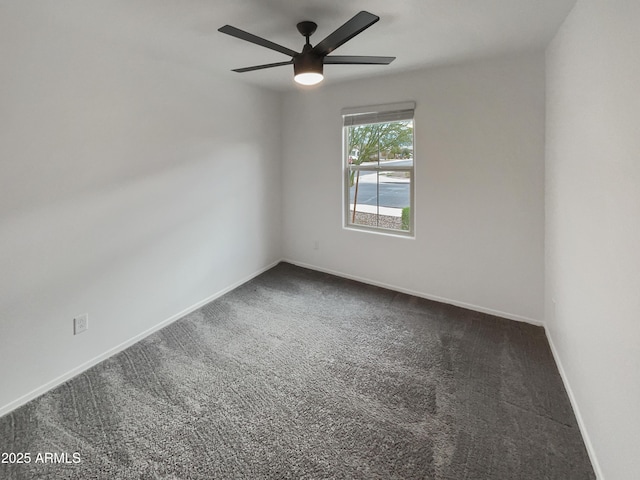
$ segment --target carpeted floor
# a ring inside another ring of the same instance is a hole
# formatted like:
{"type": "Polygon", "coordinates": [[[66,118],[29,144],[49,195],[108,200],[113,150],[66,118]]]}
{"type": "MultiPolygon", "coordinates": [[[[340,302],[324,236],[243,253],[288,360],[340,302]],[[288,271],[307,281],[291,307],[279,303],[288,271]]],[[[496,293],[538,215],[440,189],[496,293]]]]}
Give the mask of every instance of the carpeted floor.
{"type": "Polygon", "coordinates": [[[543,329],[393,292],[282,263],[260,276],[6,416],[0,419],[0,452],[31,453],[29,464],[0,463],[0,478],[5,479],[300,479],[536,479],[591,479],[595,478],[565,391],[545,337],[543,329]]]}

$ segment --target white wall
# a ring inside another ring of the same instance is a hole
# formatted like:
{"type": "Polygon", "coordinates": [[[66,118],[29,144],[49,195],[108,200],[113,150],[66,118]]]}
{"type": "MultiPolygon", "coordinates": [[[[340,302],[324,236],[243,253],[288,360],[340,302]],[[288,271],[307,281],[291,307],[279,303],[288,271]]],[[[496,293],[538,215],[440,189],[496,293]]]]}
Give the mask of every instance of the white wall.
{"type": "Polygon", "coordinates": [[[159,323],[268,266],[280,258],[280,95],[219,80],[210,73],[152,57],[134,45],[119,45],[55,23],[42,8],[21,9],[21,2],[4,7],[0,20],[0,324],[0,415],[25,400],[24,396],[159,323]],[[73,337],[71,318],[86,311],[89,315],[89,331],[73,337]]]}
{"type": "Polygon", "coordinates": [[[283,112],[283,247],[285,257],[295,262],[364,279],[430,297],[436,297],[521,320],[542,321],[544,306],[543,268],[544,256],[544,54],[535,53],[364,80],[285,94],[283,112]],[[408,100],[417,101],[415,124],[416,174],[416,239],[407,239],[342,229],[341,108],[395,102],[408,100]],[[316,239],[321,248],[313,250],[316,239]]]}
{"type": "Polygon", "coordinates": [[[640,304],[640,58],[640,2],[633,0],[579,0],[547,51],[546,270],[546,319],[551,338],[573,395],[586,433],[601,469],[602,478],[621,480],[640,478],[640,304]]]}

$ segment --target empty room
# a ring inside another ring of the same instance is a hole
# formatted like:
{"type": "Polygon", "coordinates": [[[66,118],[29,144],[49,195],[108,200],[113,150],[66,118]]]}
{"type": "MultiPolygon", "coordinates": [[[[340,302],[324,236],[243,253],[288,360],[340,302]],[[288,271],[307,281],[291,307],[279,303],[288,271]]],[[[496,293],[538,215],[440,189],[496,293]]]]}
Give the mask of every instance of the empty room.
{"type": "Polygon", "coordinates": [[[640,477],[640,57],[639,0],[408,0],[404,1],[242,0],[58,0],[0,0],[0,479],[405,479],[632,480],[640,477]]]}

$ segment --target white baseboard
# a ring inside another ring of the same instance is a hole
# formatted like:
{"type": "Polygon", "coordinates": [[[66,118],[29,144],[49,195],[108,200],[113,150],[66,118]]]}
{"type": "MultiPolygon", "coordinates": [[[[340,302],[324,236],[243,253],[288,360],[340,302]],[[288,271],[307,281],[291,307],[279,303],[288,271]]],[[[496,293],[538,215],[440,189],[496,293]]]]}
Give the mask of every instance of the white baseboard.
{"type": "Polygon", "coordinates": [[[161,329],[236,288],[277,265],[281,261],[276,261],[227,287],[200,301],[126,341],[108,350],[88,361],[9,403],[0,408],[0,417],[9,413],[19,407],[49,391],[101,362],[122,351],[143,339],[161,329]]]}
{"type": "Polygon", "coordinates": [[[422,298],[456,306],[467,309],[507,319],[531,324],[537,326],[545,326],[543,321],[501,311],[483,307],[434,295],[427,294],[400,287],[382,282],[375,281],[370,279],[352,275],[346,273],[324,268],[309,264],[288,259],[283,259],[282,261],[313,270],[353,280],[372,285],[381,287],[422,298]]]}
{"type": "Polygon", "coordinates": [[[598,480],[605,480],[605,479],[595,453],[594,449],[581,414],[575,397],[564,368],[550,332],[545,325],[545,333],[562,380],[566,391],[569,397],[572,408],[578,424],[581,435],[585,444],[586,449],[596,476],[598,480]]]}

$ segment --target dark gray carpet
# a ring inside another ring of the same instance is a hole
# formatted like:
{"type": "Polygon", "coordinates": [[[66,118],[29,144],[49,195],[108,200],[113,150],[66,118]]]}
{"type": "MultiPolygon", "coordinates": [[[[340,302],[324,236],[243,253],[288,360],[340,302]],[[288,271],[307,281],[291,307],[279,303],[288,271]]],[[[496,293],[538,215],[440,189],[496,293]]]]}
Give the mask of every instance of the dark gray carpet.
{"type": "Polygon", "coordinates": [[[64,478],[75,479],[176,479],[279,478],[402,479],[595,479],[562,382],[542,329],[342,279],[283,263],[199,310],[0,419],[0,452],[30,452],[31,464],[0,463],[0,479],[64,478]],[[36,462],[38,453],[55,453],[69,464],[36,462]]]}

